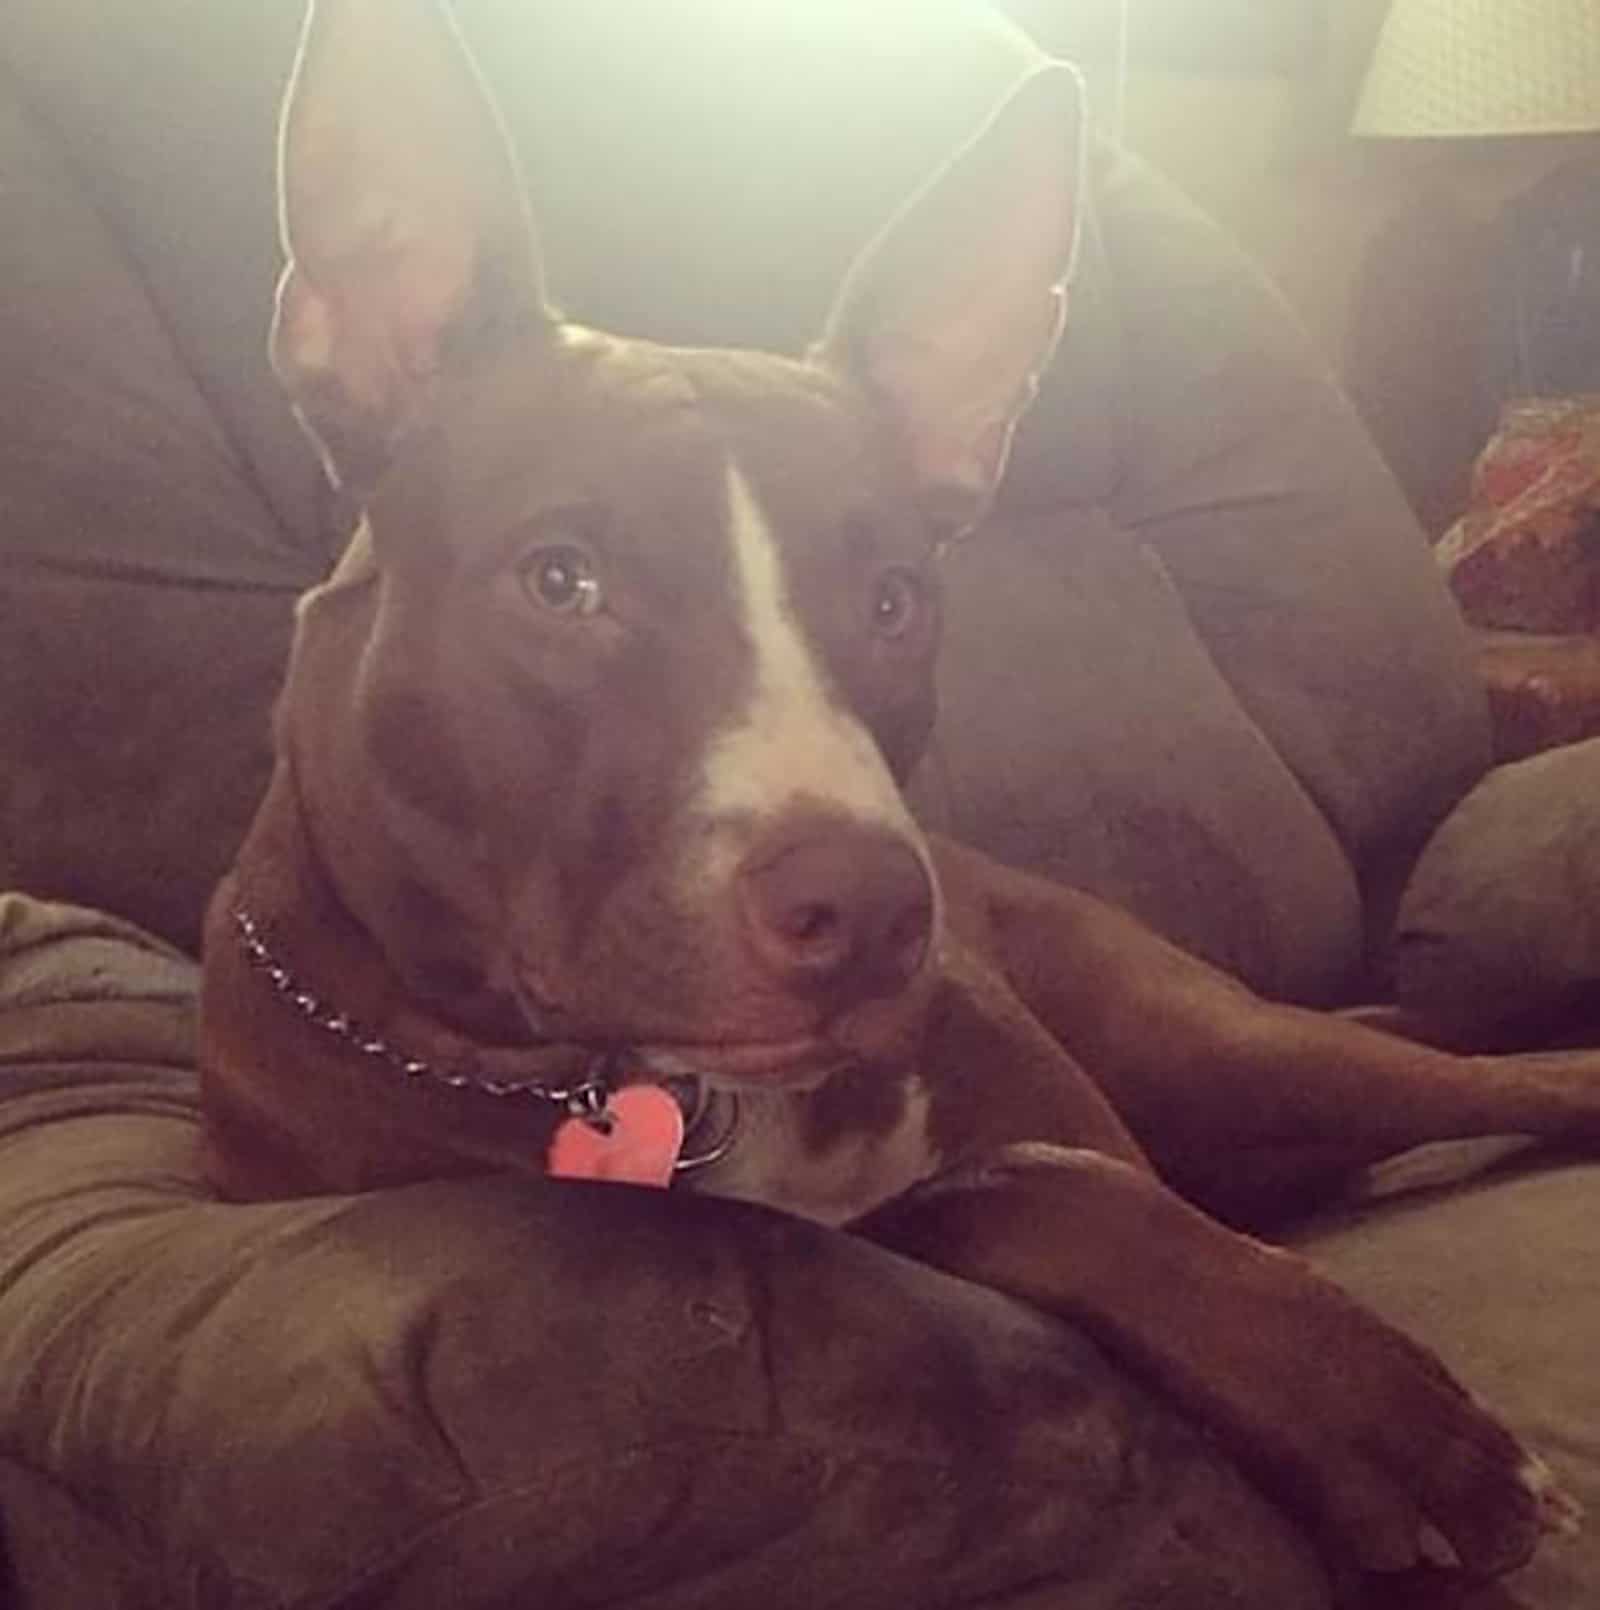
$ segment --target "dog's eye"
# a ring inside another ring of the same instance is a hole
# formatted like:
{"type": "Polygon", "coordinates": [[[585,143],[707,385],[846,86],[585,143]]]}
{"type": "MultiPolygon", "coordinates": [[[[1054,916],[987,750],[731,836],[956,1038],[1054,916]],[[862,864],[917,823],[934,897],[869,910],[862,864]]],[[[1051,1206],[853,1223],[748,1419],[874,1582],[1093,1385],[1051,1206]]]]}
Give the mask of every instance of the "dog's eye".
{"type": "Polygon", "coordinates": [[[560,545],[537,550],[523,561],[521,572],[525,588],[533,599],[543,607],[555,612],[588,616],[598,611],[603,601],[602,591],[588,556],[575,547],[560,545]]]}
{"type": "Polygon", "coordinates": [[[877,580],[871,602],[870,617],[873,631],[881,637],[892,639],[902,638],[914,629],[921,616],[924,600],[922,584],[914,572],[903,568],[886,570],[877,580]]]}

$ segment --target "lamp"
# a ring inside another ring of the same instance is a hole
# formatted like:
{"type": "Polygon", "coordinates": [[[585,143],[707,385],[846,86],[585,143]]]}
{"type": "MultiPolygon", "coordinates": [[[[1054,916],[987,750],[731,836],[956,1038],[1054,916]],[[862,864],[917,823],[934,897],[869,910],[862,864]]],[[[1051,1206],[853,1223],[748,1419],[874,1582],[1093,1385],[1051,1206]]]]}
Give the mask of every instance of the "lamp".
{"type": "Polygon", "coordinates": [[[1571,134],[1600,130],[1600,0],[1394,0],[1380,35],[1353,119],[1352,132],[1360,137],[1433,138],[1571,134]]]}

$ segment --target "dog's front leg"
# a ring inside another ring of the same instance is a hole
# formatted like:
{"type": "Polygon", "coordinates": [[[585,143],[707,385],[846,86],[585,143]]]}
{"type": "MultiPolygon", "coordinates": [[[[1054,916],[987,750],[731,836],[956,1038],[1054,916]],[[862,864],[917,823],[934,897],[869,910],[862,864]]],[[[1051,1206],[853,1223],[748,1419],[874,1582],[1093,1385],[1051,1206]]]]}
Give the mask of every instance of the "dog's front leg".
{"type": "Polygon", "coordinates": [[[1565,1500],[1506,1430],[1478,1408],[1433,1356],[1355,1304],[1300,1259],[1226,1230],[1176,1197],[1138,1165],[1082,1149],[1020,1143],[958,1165],[871,1214],[855,1228],[880,1243],[1078,1322],[1219,1435],[1267,1493],[1309,1523],[1336,1564],[1371,1570],[1404,1570],[1426,1556],[1429,1528],[1447,1541],[1467,1571],[1500,1573],[1525,1561],[1541,1533],[1571,1519],[1565,1500]]]}
{"type": "Polygon", "coordinates": [[[1076,1321],[1219,1435],[1268,1492],[1308,1520],[1339,1564],[1394,1571],[1417,1562],[1431,1527],[1473,1573],[1503,1572],[1526,1558],[1541,1532],[1569,1515],[1536,1461],[1453,1380],[1437,1359],[1354,1302],[1301,1259],[1225,1228],[1167,1188],[1096,1086],[980,955],[952,940],[929,1019],[924,1058],[930,1137],[941,1171],[855,1223],[853,1229],[881,1244],[1076,1321]]]}

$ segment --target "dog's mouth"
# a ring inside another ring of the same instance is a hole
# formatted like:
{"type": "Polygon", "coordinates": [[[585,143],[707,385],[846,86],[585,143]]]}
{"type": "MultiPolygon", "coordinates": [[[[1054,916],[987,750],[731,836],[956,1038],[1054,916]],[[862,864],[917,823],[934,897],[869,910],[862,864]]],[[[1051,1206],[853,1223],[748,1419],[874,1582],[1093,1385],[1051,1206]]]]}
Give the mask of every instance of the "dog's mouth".
{"type": "Polygon", "coordinates": [[[696,1079],[714,1087],[737,1087],[758,1084],[765,1089],[810,1090],[855,1061],[837,1045],[813,1035],[784,1039],[735,1041],[693,1040],[644,1042],[631,1045],[624,1056],[660,1079],[696,1079]]]}
{"type": "Polygon", "coordinates": [[[754,1084],[775,1089],[811,1089],[857,1058],[825,1029],[802,1028],[768,1034],[719,1029],[717,1025],[682,1025],[662,1020],[628,1023],[621,1018],[603,1028],[578,1021],[537,980],[521,975],[516,988],[517,1005],[531,1045],[570,1044],[606,1052],[620,1067],[637,1069],[660,1079],[697,1079],[715,1087],[754,1084]]]}
{"type": "Polygon", "coordinates": [[[652,1030],[633,1033],[621,1028],[602,1035],[553,1031],[548,1017],[531,1020],[527,1029],[529,1047],[567,1046],[607,1060],[623,1071],[639,1072],[664,1082],[675,1080],[700,1081],[713,1087],[759,1086],[776,1090],[810,1090],[858,1059],[853,1053],[823,1035],[807,1034],[767,1038],[677,1036],[652,1030]]]}
{"type": "Polygon", "coordinates": [[[691,1011],[641,1009],[642,1002],[633,1002],[633,1010],[578,1011],[563,1002],[534,968],[516,969],[514,991],[520,1026],[532,1045],[580,1047],[608,1059],[613,1066],[660,1080],[698,1080],[713,1088],[801,1092],[814,1089],[845,1069],[903,1058],[914,1051],[930,996],[930,970],[901,991],[857,1003],[840,1013],[822,1013],[798,1003],[770,1014],[761,1012],[697,1014],[691,1011]]]}

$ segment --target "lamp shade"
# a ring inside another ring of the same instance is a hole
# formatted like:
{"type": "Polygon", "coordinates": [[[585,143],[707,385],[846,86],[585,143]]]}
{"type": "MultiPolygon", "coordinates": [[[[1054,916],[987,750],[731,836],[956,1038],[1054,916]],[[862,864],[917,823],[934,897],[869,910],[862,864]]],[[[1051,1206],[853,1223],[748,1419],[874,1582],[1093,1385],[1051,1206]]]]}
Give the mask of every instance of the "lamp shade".
{"type": "Polygon", "coordinates": [[[1352,132],[1361,136],[1427,138],[1576,133],[1600,129],[1600,0],[1395,0],[1381,32],[1353,119],[1352,132]]]}

